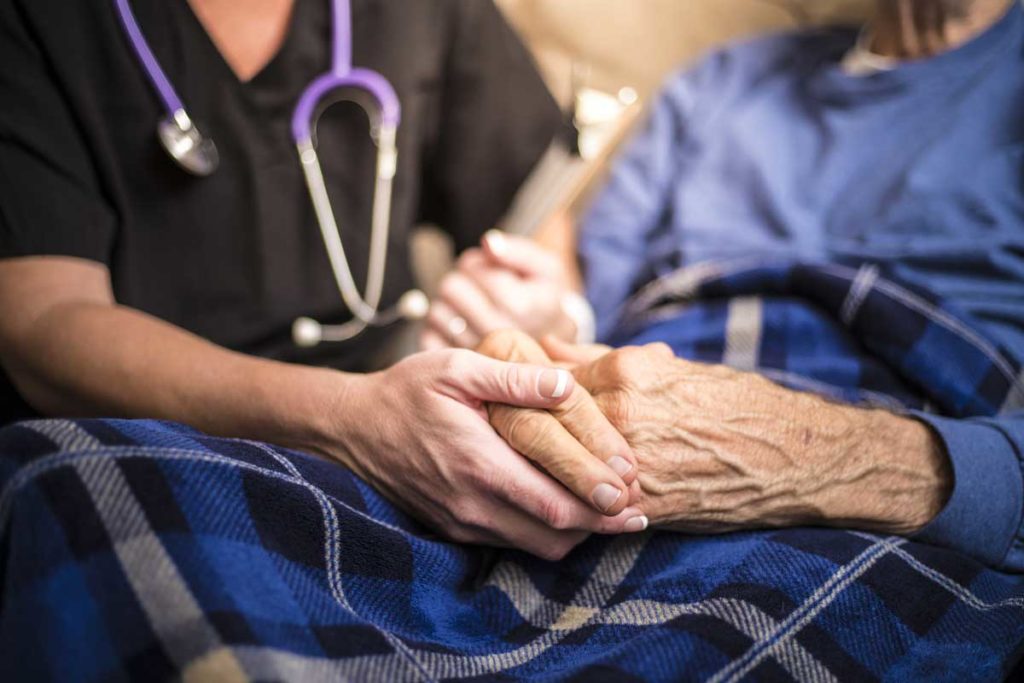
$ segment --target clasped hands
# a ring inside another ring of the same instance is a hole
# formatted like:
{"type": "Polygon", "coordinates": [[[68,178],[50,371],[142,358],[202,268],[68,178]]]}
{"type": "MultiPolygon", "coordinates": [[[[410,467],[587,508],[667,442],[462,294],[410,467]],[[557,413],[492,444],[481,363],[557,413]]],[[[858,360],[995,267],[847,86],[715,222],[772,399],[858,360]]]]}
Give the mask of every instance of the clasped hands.
{"type": "Polygon", "coordinates": [[[945,453],[924,423],[890,413],[831,403],[815,395],[791,391],[751,373],[677,359],[665,344],[615,350],[597,346],[578,347],[548,337],[540,344],[519,330],[488,334],[476,351],[449,349],[416,354],[379,374],[353,377],[329,414],[351,416],[335,422],[320,450],[344,463],[389,499],[449,539],[461,542],[518,548],[547,559],[559,560],[591,533],[616,534],[640,531],[650,525],[693,533],[799,525],[827,525],[906,534],[924,526],[945,505],[952,479],[945,453]]]}
{"type": "Polygon", "coordinates": [[[586,495],[595,478],[592,472],[608,454],[610,428],[623,436],[637,469],[629,487],[629,504],[643,511],[646,520],[659,527],[693,533],[713,533],[742,529],[805,525],[838,526],[901,534],[919,530],[938,513],[948,496],[951,480],[947,459],[935,437],[923,423],[887,412],[831,403],[818,396],[789,390],[755,374],[678,359],[665,344],[614,350],[601,346],[575,347],[548,336],[540,345],[523,332],[507,331],[487,336],[477,351],[503,360],[540,364],[560,363],[572,370],[577,382],[570,400],[544,411],[489,404],[489,418],[496,431],[520,452],[540,454],[546,470],[577,495],[586,495]]]}
{"type": "Polygon", "coordinates": [[[937,439],[923,423],[881,410],[864,410],[783,388],[756,374],[680,360],[663,344],[621,349],[566,344],[574,329],[556,303],[568,284],[556,259],[526,239],[490,236],[479,249],[464,253],[456,272],[446,278],[422,341],[425,349],[381,374],[351,380],[336,409],[352,416],[317,449],[343,462],[384,495],[446,537],[461,542],[519,548],[555,561],[592,533],[615,534],[641,531],[649,525],[692,533],[714,533],[740,529],[808,525],[836,526],[907,534],[924,526],[946,504],[952,481],[948,459],[937,439]]]}

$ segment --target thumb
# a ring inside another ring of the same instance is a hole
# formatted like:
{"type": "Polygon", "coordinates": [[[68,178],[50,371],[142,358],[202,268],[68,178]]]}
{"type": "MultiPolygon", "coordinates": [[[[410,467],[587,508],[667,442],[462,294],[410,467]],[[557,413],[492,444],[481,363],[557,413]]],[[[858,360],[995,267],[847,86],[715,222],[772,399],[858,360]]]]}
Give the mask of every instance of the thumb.
{"type": "Polygon", "coordinates": [[[445,378],[445,383],[466,398],[478,401],[503,404],[519,407],[544,409],[554,407],[567,399],[575,387],[575,382],[570,371],[558,368],[500,361],[475,353],[469,353],[457,362],[450,364],[450,377],[445,378]]]}
{"type": "Polygon", "coordinates": [[[484,253],[490,261],[524,276],[542,275],[550,269],[549,265],[552,259],[551,253],[530,239],[515,235],[508,234],[498,230],[490,230],[484,236],[481,242],[484,253]]]}

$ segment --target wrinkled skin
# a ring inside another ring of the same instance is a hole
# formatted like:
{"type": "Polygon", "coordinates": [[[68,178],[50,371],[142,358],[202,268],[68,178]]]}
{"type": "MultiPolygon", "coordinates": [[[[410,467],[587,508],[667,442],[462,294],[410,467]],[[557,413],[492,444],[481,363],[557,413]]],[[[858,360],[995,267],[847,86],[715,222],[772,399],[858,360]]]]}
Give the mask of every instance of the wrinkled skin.
{"type": "MultiPolygon", "coordinates": [[[[613,350],[603,347],[576,347],[547,338],[543,344],[549,358],[572,368],[579,386],[588,391],[607,420],[625,437],[637,459],[639,490],[636,504],[657,526],[695,533],[813,524],[859,528],[894,533],[911,533],[932,520],[947,499],[952,482],[948,461],[935,436],[922,423],[885,412],[834,404],[816,396],[783,388],[755,374],[677,359],[663,344],[613,350]]],[[[546,361],[537,355],[518,356],[518,360],[546,361]]],[[[527,346],[524,340],[504,344],[527,346]]]]}

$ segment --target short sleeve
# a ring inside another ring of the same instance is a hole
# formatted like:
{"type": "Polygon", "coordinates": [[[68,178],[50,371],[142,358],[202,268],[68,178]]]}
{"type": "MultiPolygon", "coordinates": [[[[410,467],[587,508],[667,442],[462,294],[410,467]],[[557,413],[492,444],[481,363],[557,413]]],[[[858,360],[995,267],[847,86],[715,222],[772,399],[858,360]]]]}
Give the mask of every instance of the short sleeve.
{"type": "Polygon", "coordinates": [[[471,246],[502,217],[523,181],[548,147],[561,125],[561,115],[532,58],[491,0],[455,0],[451,46],[447,61],[436,144],[426,152],[420,220],[436,224],[453,236],[458,251],[471,246]]]}
{"type": "Polygon", "coordinates": [[[15,2],[0,3],[0,113],[0,258],[35,255],[65,255],[108,263],[116,226],[114,213],[100,191],[93,162],[67,99],[59,86],[52,65],[34,39],[29,22],[15,2]]]}

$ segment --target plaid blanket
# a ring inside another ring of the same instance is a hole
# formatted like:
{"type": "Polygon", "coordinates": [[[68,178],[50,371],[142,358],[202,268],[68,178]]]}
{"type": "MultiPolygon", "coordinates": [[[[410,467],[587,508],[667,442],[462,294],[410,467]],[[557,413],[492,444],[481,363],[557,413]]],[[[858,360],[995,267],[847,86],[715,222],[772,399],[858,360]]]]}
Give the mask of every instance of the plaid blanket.
{"type": "MultiPolygon", "coordinates": [[[[538,680],[587,681],[765,680],[999,680],[1009,673],[1024,647],[1024,578],[995,572],[962,555],[897,538],[840,530],[796,529],[699,537],[657,532],[613,538],[593,537],[558,564],[518,553],[452,545],[435,538],[347,471],[320,459],[254,442],[211,438],[177,424],[107,421],[31,421],[0,430],[0,680],[261,680],[323,681],[538,680]]],[[[638,296],[631,314],[637,340],[666,335],[678,349],[710,358],[712,319],[722,321],[718,360],[761,366],[772,345],[769,321],[754,314],[784,306],[795,321],[827,320],[828,309],[801,295],[793,277],[768,268],[755,289],[753,270],[719,270],[693,284],[693,273],[661,283],[638,296]]],[[[1014,381],[999,384],[964,344],[964,321],[931,304],[939,330],[877,337],[869,353],[885,371],[852,372],[866,348],[837,358],[835,372],[813,360],[774,364],[785,375],[820,367],[807,381],[864,400],[889,400],[992,413],[1014,404],[1014,381]],[[966,370],[939,378],[913,374],[929,358],[957,358],[966,370]]],[[[845,286],[861,283],[856,307],[835,294],[841,317],[829,320],[830,344],[855,344],[859,308],[883,306],[855,272],[845,286]]],[[[1011,371],[1020,366],[986,342],[974,352],[1011,371]]],[[[889,325],[910,324],[905,309],[889,325]]]]}

